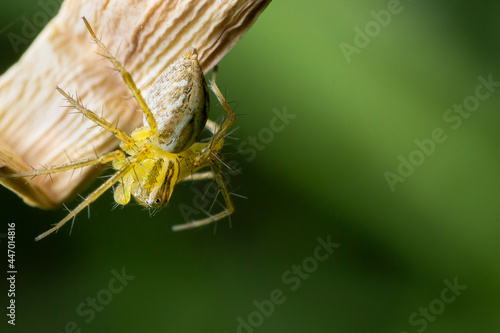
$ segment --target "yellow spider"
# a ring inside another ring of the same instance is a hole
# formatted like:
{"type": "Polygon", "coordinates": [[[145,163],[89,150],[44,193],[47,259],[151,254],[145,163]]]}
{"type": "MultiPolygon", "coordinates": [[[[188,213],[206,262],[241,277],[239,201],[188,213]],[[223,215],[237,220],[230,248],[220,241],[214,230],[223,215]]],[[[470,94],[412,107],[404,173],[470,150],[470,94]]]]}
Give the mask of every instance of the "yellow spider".
{"type": "Polygon", "coordinates": [[[208,120],[209,104],[208,88],[194,48],[188,49],[182,58],[173,63],[152,84],[148,96],[144,99],[131,76],[96,36],[88,21],[83,17],[84,22],[93,40],[98,46],[103,54],[121,74],[144,114],[144,126],[135,130],[129,135],[85,107],[60,88],[56,88],[75,109],[104,129],[112,133],[121,142],[118,149],[93,158],[84,159],[43,169],[2,176],[6,177],[29,177],[66,171],[89,166],[110,163],[117,171],[86,198],[62,220],[50,229],[36,237],[37,241],[59,229],[112,186],[117,184],[114,189],[114,198],[117,203],[123,205],[128,204],[132,195],[141,205],[152,208],[158,208],[166,205],[176,184],[182,180],[214,179],[218,185],[227,207],[222,211],[206,218],[179,225],[173,226],[173,230],[181,230],[204,225],[216,221],[229,215],[234,211],[229,192],[225,185],[221,170],[221,158],[219,152],[223,145],[224,137],[235,120],[235,115],[215,83],[217,67],[213,71],[210,87],[227,113],[227,117],[221,126],[208,120]],[[205,126],[214,134],[208,143],[196,142],[205,126]],[[210,172],[195,173],[206,166],[211,168],[210,172]]]}

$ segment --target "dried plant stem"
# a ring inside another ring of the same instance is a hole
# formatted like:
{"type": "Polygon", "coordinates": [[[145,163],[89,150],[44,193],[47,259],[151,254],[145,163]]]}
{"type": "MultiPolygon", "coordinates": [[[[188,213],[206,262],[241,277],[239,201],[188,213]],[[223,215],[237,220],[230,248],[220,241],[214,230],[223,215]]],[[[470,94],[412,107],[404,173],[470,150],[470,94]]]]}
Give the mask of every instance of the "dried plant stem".
{"type": "MultiPolygon", "coordinates": [[[[60,108],[66,104],[54,88],[58,85],[71,94],[77,94],[86,107],[102,114],[110,123],[119,123],[120,128],[128,132],[142,125],[142,116],[133,99],[123,98],[130,95],[120,76],[115,73],[97,52],[96,46],[90,43],[90,38],[80,17],[85,16],[93,27],[97,35],[125,66],[145,95],[156,76],[190,47],[197,47],[199,54],[199,60],[205,74],[226,54],[251,26],[271,0],[194,1],[152,0],[67,0],[63,4],[59,13],[40,34],[20,60],[0,78],[0,173],[17,173],[48,165],[53,165],[108,152],[118,144],[109,134],[92,126],[91,122],[72,113],[70,109],[60,108]]],[[[54,208],[94,178],[100,170],[93,168],[75,174],[67,173],[50,175],[51,180],[43,181],[42,176],[29,181],[25,179],[0,179],[1,183],[21,196],[28,204],[44,208],[54,208]]]]}

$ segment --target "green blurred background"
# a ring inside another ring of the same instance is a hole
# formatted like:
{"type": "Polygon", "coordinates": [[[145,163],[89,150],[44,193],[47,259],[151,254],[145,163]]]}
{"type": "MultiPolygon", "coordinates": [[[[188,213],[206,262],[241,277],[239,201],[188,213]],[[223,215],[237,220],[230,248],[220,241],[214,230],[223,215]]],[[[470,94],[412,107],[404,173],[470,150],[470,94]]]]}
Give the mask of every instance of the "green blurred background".
{"type": "MultiPolygon", "coordinates": [[[[64,210],[44,211],[29,207],[7,189],[0,189],[3,234],[7,223],[17,223],[17,332],[66,332],[77,327],[85,332],[499,332],[500,207],[498,203],[500,159],[498,152],[500,91],[494,91],[455,129],[442,118],[450,107],[474,100],[479,75],[500,82],[498,22],[500,4],[495,1],[402,1],[385,28],[376,22],[371,11],[388,10],[388,1],[293,1],[273,1],[257,22],[220,64],[219,83],[238,107],[237,131],[227,148],[228,158],[238,164],[242,173],[230,177],[232,191],[249,199],[234,197],[236,214],[212,227],[173,234],[171,226],[184,220],[179,207],[194,207],[194,190],[203,191],[204,184],[178,186],[168,207],[152,217],[135,204],[114,211],[111,192],[92,205],[91,219],[81,213],[70,237],[68,228],[37,243],[32,239],[66,214],[64,210]],[[397,174],[401,159],[410,159],[420,165],[391,191],[385,172],[397,174]],[[427,156],[420,152],[415,140],[428,143],[434,130],[441,128],[446,138],[427,156]],[[341,244],[323,262],[314,259],[319,238],[341,244]],[[274,110],[285,110],[295,117],[277,130],[274,110]],[[119,293],[112,274],[123,270],[132,277],[119,293]],[[361,45],[354,28],[364,29],[367,24],[371,35],[369,45],[361,45]],[[362,46],[347,59],[340,48],[341,42],[355,46],[362,46]],[[282,293],[271,312],[270,299],[276,288],[282,293]],[[465,286],[454,295],[444,281],[465,286]],[[89,299],[96,298],[104,305],[90,311],[89,299]]],[[[1,72],[18,59],[5,33],[22,29],[16,19],[36,13],[38,0],[20,0],[0,5],[1,72]]],[[[1,307],[5,310],[7,285],[2,278],[1,307]]],[[[2,239],[2,268],[6,272],[6,241],[2,239]]],[[[67,203],[73,208],[78,199],[67,203]]]]}

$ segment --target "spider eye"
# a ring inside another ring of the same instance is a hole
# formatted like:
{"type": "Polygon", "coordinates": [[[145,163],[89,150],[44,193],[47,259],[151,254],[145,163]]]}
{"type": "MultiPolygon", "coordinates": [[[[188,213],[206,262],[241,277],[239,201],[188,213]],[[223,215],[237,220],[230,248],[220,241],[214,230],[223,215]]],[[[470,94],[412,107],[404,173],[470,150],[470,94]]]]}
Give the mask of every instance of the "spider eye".
{"type": "Polygon", "coordinates": [[[155,199],[151,200],[151,205],[149,206],[153,207],[157,207],[161,206],[162,202],[163,201],[159,198],[153,198],[155,199]]]}
{"type": "Polygon", "coordinates": [[[163,201],[159,198],[153,198],[151,199],[147,199],[145,202],[147,206],[154,208],[161,206],[162,202],[163,201]]]}

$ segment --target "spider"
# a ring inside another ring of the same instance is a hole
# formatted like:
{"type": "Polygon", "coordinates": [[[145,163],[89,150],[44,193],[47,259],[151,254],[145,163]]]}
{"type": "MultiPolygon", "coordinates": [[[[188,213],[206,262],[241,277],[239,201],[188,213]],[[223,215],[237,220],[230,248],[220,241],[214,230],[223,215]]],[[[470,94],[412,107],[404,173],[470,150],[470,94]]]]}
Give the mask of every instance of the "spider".
{"type": "Polygon", "coordinates": [[[223,145],[224,137],[235,120],[235,114],[228,104],[216,84],[217,67],[215,65],[210,83],[211,88],[227,114],[227,118],[220,126],[208,119],[209,107],[208,87],[198,60],[197,50],[193,48],[188,49],[181,58],[164,70],[153,83],[145,100],[131,76],[95,34],[89,22],[82,17],[88,31],[102,53],[122,76],[143,112],[143,126],[127,134],[92,111],[84,107],[79,99],[75,99],[59,87],[55,88],[69,103],[72,107],[99,126],[113,134],[120,142],[118,149],[98,156],[40,169],[8,175],[7,177],[32,177],[67,171],[89,166],[111,163],[116,172],[96,189],[92,192],[64,218],[50,229],[36,237],[37,241],[58,230],[65,224],[114,185],[114,200],[121,205],[126,205],[133,196],[139,204],[149,208],[161,208],[167,204],[177,183],[184,180],[214,179],[227,205],[223,211],[206,218],[171,227],[175,231],[202,226],[221,219],[233,213],[234,207],[221,172],[221,157],[219,152],[223,145]],[[208,143],[196,142],[205,126],[213,135],[208,143]],[[210,167],[212,171],[196,173],[200,169],[210,167]]]}

